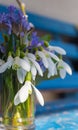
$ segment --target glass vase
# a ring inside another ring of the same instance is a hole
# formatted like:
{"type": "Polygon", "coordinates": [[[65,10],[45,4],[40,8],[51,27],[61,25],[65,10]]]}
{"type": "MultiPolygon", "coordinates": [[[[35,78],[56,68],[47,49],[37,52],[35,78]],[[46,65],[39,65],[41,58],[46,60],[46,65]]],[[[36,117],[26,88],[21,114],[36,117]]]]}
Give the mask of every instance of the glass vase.
{"type": "Polygon", "coordinates": [[[15,95],[21,87],[21,85],[18,81],[17,76],[15,71],[11,70],[8,69],[2,76],[2,81],[1,85],[2,83],[1,96],[1,112],[2,122],[5,129],[6,130],[33,130],[35,129],[34,118],[34,109],[35,111],[34,107],[35,109],[34,100],[34,94],[32,93],[24,103],[20,103],[19,105],[15,106],[14,103],[14,97],[15,95]]]}

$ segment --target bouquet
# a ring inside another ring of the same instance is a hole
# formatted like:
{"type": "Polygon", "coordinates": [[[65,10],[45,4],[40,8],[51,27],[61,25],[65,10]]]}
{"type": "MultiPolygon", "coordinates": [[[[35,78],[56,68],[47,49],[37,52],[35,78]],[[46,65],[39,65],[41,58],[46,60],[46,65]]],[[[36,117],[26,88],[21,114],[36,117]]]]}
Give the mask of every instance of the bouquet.
{"type": "Polygon", "coordinates": [[[42,96],[38,89],[35,87],[32,81],[36,81],[37,76],[39,76],[44,77],[44,73],[47,72],[46,75],[47,79],[58,75],[62,78],[64,78],[66,76],[66,72],[71,75],[72,73],[72,71],[69,65],[62,59],[62,55],[66,55],[66,51],[60,47],[56,46],[53,46],[49,45],[48,41],[42,40],[41,39],[34,30],[34,25],[28,21],[28,17],[25,12],[25,7],[24,3],[19,3],[21,2],[17,0],[18,3],[21,9],[21,10],[13,6],[9,6],[8,9],[8,13],[6,13],[0,14],[0,30],[2,31],[2,35],[4,40],[1,44],[0,42],[0,73],[5,73],[5,71],[11,69],[15,71],[16,71],[18,80],[18,82],[23,85],[22,86],[18,92],[16,94],[14,98],[14,104],[17,105],[26,101],[30,93],[31,95],[32,91],[34,91],[39,102],[42,106],[44,105],[44,101],[42,96]]]}
{"type": "Polygon", "coordinates": [[[31,100],[29,99],[33,93],[35,94],[37,99],[42,106],[44,105],[44,101],[43,97],[41,93],[36,87],[37,81],[39,82],[45,79],[50,79],[58,77],[65,78],[66,74],[67,73],[71,75],[72,75],[72,71],[70,67],[63,59],[63,55],[66,55],[66,51],[62,48],[57,46],[51,46],[48,41],[44,40],[42,40],[41,36],[40,38],[34,30],[34,25],[30,22],[28,21],[28,17],[26,13],[25,6],[26,5],[18,0],[16,0],[19,5],[20,9],[18,9],[14,6],[9,6],[7,9],[7,13],[1,13],[0,16],[0,29],[3,40],[4,41],[0,41],[0,74],[3,74],[3,78],[4,88],[4,97],[1,99],[4,99],[2,107],[3,109],[4,124],[8,125],[8,122],[11,126],[11,124],[15,127],[21,125],[31,124],[31,122],[33,122],[28,120],[28,124],[26,120],[22,120],[22,117],[28,117],[26,118],[32,117],[32,113],[31,115],[32,110],[28,109],[33,105],[31,105],[32,99],[31,100]],[[25,109],[26,105],[28,107],[25,109]],[[11,112],[8,111],[11,110],[11,112]],[[10,116],[10,118],[7,117],[10,116]]]}

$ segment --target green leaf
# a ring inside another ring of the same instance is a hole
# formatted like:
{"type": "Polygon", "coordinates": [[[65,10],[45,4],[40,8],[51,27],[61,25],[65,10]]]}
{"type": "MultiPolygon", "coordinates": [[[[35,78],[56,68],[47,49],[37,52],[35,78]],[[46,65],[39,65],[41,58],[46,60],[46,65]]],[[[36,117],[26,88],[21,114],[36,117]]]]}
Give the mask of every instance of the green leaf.
{"type": "Polygon", "coordinates": [[[52,38],[53,37],[49,34],[42,36],[41,39],[49,42],[52,38]]]}

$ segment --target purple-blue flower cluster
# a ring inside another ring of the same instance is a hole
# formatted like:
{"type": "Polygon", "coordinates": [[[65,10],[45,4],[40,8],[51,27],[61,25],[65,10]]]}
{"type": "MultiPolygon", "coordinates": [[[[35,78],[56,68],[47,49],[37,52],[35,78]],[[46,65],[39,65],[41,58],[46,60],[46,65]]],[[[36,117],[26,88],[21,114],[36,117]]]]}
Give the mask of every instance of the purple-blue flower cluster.
{"type": "Polygon", "coordinates": [[[20,34],[22,30],[23,32],[23,29],[25,33],[25,31],[29,31],[31,29],[31,25],[30,24],[26,18],[23,14],[22,11],[13,6],[9,6],[8,8],[8,12],[7,10],[8,13],[4,13],[2,14],[1,12],[0,17],[0,24],[2,24],[6,26],[8,30],[8,34],[10,35],[13,30],[13,26],[14,28],[16,24],[19,29],[19,25],[21,27],[20,34]]]}
{"type": "Polygon", "coordinates": [[[0,14],[0,25],[2,25],[2,27],[3,31],[1,32],[2,34],[0,34],[3,38],[3,41],[1,42],[0,49],[1,54],[5,54],[6,56],[8,55],[8,51],[12,52],[14,54],[12,55],[16,55],[14,53],[16,52],[18,48],[22,49],[20,50],[25,53],[25,52],[28,48],[28,52],[31,52],[35,53],[34,48],[39,48],[41,46],[45,47],[44,46],[44,41],[42,41],[40,37],[37,34],[37,32],[35,32],[32,30],[33,26],[33,24],[28,22],[27,16],[23,14],[23,12],[19,9],[17,9],[17,8],[13,6],[9,6],[7,9],[7,13],[0,14]],[[3,34],[5,35],[3,37],[2,33],[3,34]],[[8,40],[5,39],[7,38],[8,40]],[[7,32],[8,30],[8,34],[7,32]]]}

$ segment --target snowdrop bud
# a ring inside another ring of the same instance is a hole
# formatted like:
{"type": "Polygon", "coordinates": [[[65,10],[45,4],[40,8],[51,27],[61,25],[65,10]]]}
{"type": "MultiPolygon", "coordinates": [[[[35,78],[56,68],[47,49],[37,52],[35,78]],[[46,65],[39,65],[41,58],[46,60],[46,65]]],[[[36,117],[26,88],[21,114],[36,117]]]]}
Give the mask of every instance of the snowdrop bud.
{"type": "Polygon", "coordinates": [[[8,57],[11,56],[11,52],[9,50],[8,57]]]}
{"type": "Polygon", "coordinates": [[[43,47],[41,46],[39,46],[39,50],[42,51],[43,49],[43,47]]]}
{"type": "Polygon", "coordinates": [[[37,53],[36,56],[37,61],[40,60],[40,57],[37,53]]]}
{"type": "Polygon", "coordinates": [[[17,48],[16,52],[16,56],[20,56],[20,48],[17,48]]]}
{"type": "Polygon", "coordinates": [[[44,41],[44,46],[47,47],[49,46],[49,43],[46,41],[44,41]]]}
{"type": "Polygon", "coordinates": [[[22,51],[21,50],[20,55],[22,58],[25,57],[25,53],[22,51]]]}

